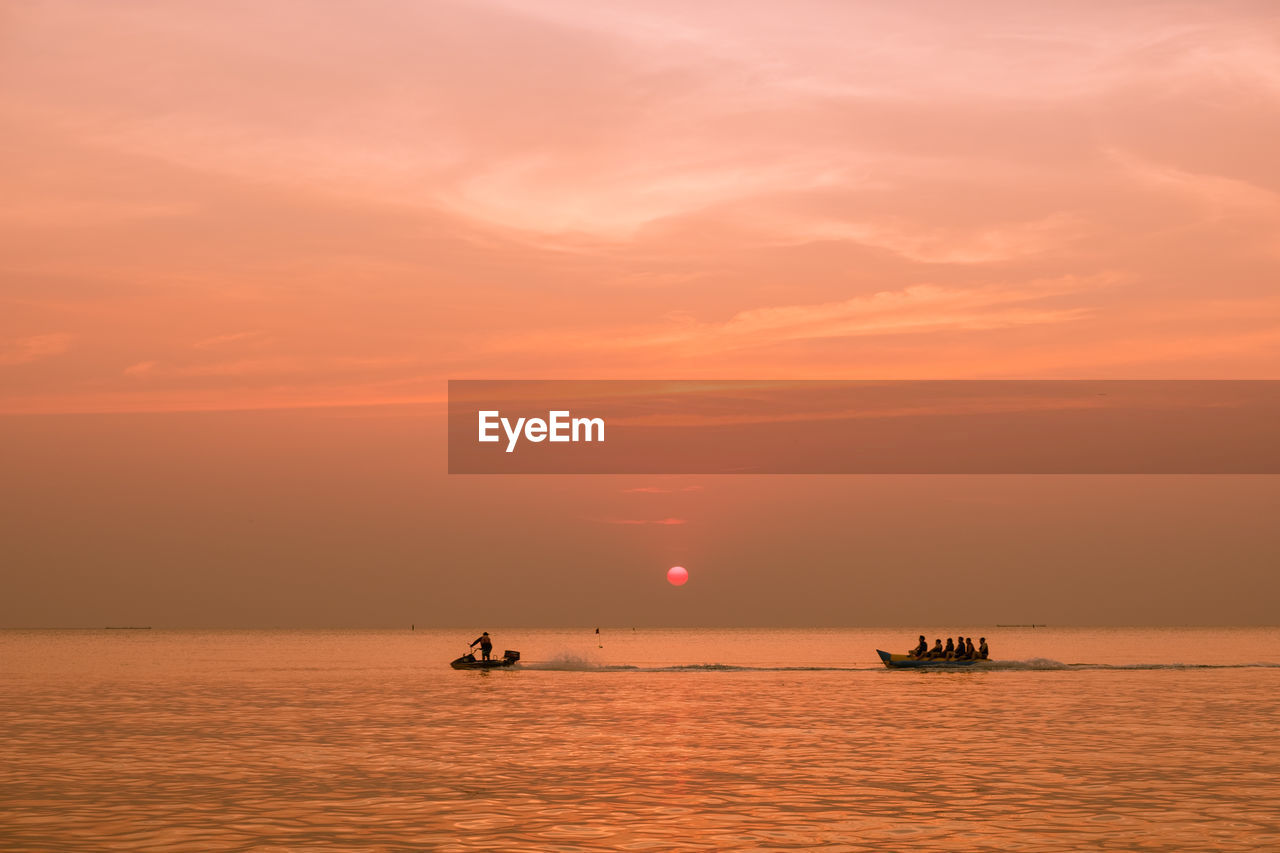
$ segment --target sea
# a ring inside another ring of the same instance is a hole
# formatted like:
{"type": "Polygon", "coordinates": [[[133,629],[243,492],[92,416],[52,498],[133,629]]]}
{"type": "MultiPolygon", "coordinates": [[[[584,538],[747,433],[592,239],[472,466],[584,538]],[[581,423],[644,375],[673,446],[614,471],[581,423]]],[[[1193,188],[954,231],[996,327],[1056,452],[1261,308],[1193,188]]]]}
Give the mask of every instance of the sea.
{"type": "Polygon", "coordinates": [[[446,629],[405,626],[394,630],[0,630],[0,851],[774,851],[1280,851],[1280,628],[1124,628],[970,626],[822,629],[501,628],[496,626],[446,629]],[[875,650],[906,651],[922,632],[931,641],[957,634],[988,639],[993,662],[976,671],[890,671],[879,663],[875,650]],[[454,671],[448,666],[484,628],[495,638],[495,651],[520,650],[521,663],[500,672],[454,671]]]}

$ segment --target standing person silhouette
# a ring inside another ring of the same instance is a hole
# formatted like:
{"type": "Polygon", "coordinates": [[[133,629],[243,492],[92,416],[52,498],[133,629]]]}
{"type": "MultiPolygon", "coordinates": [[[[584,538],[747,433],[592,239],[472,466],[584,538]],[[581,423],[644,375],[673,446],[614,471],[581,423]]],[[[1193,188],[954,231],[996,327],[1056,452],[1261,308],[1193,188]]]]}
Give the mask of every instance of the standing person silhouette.
{"type": "Polygon", "coordinates": [[[470,644],[469,648],[473,648],[479,643],[483,660],[489,660],[491,655],[492,646],[492,642],[487,631],[479,637],[470,644]]]}

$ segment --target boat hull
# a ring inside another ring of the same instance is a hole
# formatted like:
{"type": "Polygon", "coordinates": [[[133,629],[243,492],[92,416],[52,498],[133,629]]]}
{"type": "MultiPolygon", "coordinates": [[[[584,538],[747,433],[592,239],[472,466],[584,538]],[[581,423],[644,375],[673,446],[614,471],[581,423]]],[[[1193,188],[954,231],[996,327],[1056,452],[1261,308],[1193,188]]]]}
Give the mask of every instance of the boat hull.
{"type": "Polygon", "coordinates": [[[933,669],[948,668],[966,668],[991,663],[985,659],[970,659],[954,660],[919,658],[914,658],[904,654],[894,654],[877,649],[877,653],[884,664],[888,668],[929,668],[933,669]]]}
{"type": "Polygon", "coordinates": [[[454,669],[477,669],[484,670],[496,668],[503,668],[512,666],[519,661],[520,655],[518,651],[507,650],[502,657],[486,660],[478,658],[473,654],[467,654],[451,662],[450,666],[454,669]]]}

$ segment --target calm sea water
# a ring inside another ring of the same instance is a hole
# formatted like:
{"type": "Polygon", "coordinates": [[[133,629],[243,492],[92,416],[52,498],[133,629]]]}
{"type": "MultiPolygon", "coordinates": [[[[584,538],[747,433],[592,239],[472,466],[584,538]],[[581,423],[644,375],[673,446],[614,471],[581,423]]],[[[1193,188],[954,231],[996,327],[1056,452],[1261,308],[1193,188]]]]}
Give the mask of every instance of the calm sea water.
{"type": "Polygon", "coordinates": [[[0,631],[0,850],[358,850],[1019,850],[1280,851],[1280,629],[1018,629],[954,626],[864,630],[637,630],[521,630],[479,626],[473,631],[0,631]],[[890,672],[876,663],[875,647],[905,650],[920,631],[943,638],[958,631],[987,638],[1000,665],[983,672],[890,672]],[[514,670],[483,673],[448,669],[481,627],[525,658],[514,670]]]}

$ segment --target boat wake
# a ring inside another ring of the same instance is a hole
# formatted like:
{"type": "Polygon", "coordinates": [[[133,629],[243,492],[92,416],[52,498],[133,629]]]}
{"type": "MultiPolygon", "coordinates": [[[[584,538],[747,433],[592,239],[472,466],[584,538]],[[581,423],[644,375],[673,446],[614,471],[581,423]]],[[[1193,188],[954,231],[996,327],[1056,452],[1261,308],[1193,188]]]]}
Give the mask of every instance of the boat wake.
{"type": "Polygon", "coordinates": [[[818,665],[758,666],[711,663],[647,666],[624,664],[605,664],[574,653],[563,653],[547,661],[521,661],[517,668],[528,671],[556,671],[683,672],[775,672],[798,671],[856,671],[870,667],[818,665]]]}
{"type": "Polygon", "coordinates": [[[562,653],[549,660],[545,661],[522,661],[519,666],[520,670],[551,671],[603,671],[612,669],[625,670],[634,670],[638,667],[611,665],[605,665],[581,655],[570,653],[562,653]]]}
{"type": "MultiPolygon", "coordinates": [[[[716,663],[646,666],[624,664],[602,663],[577,654],[564,653],[546,661],[521,661],[514,669],[529,671],[602,672],[856,672],[865,671],[898,672],[884,667],[880,662],[842,666],[820,665],[755,666],[716,663]]],[[[1199,670],[1280,668],[1280,663],[1260,662],[1233,664],[1157,663],[1112,664],[1090,663],[1066,663],[1046,658],[1030,658],[1021,660],[993,660],[966,667],[922,667],[907,671],[922,672],[1071,671],[1199,670]]]]}
{"type": "Polygon", "coordinates": [[[871,667],[845,666],[782,666],[778,667],[729,665],[716,663],[660,666],[645,666],[618,664],[602,664],[587,662],[573,664],[557,661],[549,662],[523,662],[516,668],[527,671],[557,671],[680,672],[817,672],[828,671],[853,672],[875,669],[871,667]]]}
{"type": "Polygon", "coordinates": [[[1252,663],[1226,664],[1165,663],[1156,664],[1072,664],[1065,667],[1069,669],[1112,670],[1199,670],[1280,668],[1280,663],[1268,662],[1250,662],[1252,663]]]}
{"type": "Polygon", "coordinates": [[[1280,663],[1264,662],[1256,662],[1233,664],[1203,664],[1176,662],[1170,663],[1143,663],[1121,664],[1086,663],[1064,663],[1056,660],[1044,658],[1033,658],[1022,660],[990,661],[973,668],[974,671],[1008,670],[1049,671],[1111,671],[1160,670],[1208,670],[1227,669],[1280,668],[1280,663]]]}

